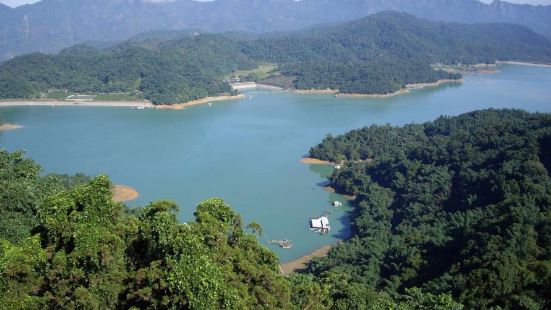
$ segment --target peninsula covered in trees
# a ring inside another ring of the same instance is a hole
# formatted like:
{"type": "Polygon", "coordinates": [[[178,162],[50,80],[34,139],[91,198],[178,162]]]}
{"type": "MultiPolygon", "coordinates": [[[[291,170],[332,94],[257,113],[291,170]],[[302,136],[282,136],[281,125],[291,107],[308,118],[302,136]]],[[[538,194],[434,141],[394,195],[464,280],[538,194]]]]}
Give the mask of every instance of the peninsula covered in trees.
{"type": "Polygon", "coordinates": [[[551,302],[551,115],[513,110],[486,110],[473,112],[455,117],[441,117],[432,122],[401,127],[375,126],[352,131],[339,137],[329,136],[319,145],[310,150],[310,156],[323,160],[344,161],[342,169],[336,170],[330,179],[334,187],[342,193],[356,195],[353,237],[332,249],[327,257],[315,261],[310,267],[314,275],[334,273],[351,285],[389,292],[402,292],[412,287],[419,287],[432,293],[449,292],[468,309],[550,309],[551,302]]]}
{"type": "Polygon", "coordinates": [[[184,33],[180,36],[144,36],[105,48],[81,45],[66,49],[55,55],[35,53],[15,58],[0,65],[0,99],[27,98],[39,98],[50,91],[57,90],[79,93],[124,93],[136,98],[148,99],[156,104],[172,104],[232,92],[231,87],[222,80],[240,70],[254,69],[263,63],[271,63],[277,66],[263,82],[299,89],[334,89],[343,93],[386,94],[395,92],[409,84],[435,82],[441,79],[460,79],[459,74],[435,70],[430,66],[438,63],[449,64],[493,63],[498,60],[513,60],[551,63],[551,41],[523,27],[506,24],[479,24],[467,25],[427,21],[402,13],[385,12],[344,24],[320,26],[296,32],[265,35],[184,33]]]}
{"type": "Polygon", "coordinates": [[[106,176],[91,178],[80,175],[42,175],[40,166],[19,152],[11,153],[0,151],[0,304],[7,309],[298,309],[350,309],[351,303],[366,309],[462,309],[461,305],[448,294],[433,294],[415,287],[400,293],[379,291],[352,283],[337,273],[330,272],[318,277],[306,274],[297,274],[286,277],[279,273],[279,260],[275,254],[258,242],[255,234],[261,234],[262,228],[256,223],[244,224],[240,216],[220,198],[209,199],[197,205],[194,222],[182,223],[177,220],[178,206],[172,201],[156,201],[142,208],[129,208],[112,200],[112,184],[106,176]],[[354,294],[349,301],[346,294],[354,294]]]}

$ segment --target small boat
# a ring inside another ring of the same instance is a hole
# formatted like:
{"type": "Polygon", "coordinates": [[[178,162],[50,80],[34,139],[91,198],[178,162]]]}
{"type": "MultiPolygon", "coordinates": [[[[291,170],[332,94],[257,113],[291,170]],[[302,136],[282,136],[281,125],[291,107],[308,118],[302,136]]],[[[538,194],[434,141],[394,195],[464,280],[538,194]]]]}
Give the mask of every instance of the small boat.
{"type": "Polygon", "coordinates": [[[212,106],[212,103],[210,102],[207,103],[209,104],[207,105],[212,106]]]}

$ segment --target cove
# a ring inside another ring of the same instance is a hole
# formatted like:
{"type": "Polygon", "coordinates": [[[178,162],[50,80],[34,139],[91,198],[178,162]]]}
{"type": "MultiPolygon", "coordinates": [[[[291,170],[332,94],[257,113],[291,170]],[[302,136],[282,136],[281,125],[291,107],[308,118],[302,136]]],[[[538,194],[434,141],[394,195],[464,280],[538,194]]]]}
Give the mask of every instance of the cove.
{"type": "Polygon", "coordinates": [[[274,239],[290,239],[295,243],[292,249],[282,249],[273,245],[266,245],[277,252],[283,262],[298,258],[326,244],[332,244],[350,234],[348,218],[349,204],[335,211],[329,204],[334,200],[345,201],[342,197],[325,191],[322,186],[332,167],[299,164],[300,159],[329,132],[335,135],[373,124],[401,125],[432,120],[441,115],[455,115],[484,108],[518,108],[530,111],[551,112],[551,68],[510,65],[501,65],[497,74],[466,74],[464,83],[419,90],[403,95],[379,99],[339,98],[329,95],[299,95],[281,92],[250,91],[244,100],[195,107],[184,110],[135,110],[126,108],[68,107],[12,107],[0,109],[3,122],[25,126],[18,130],[0,132],[0,147],[12,151],[21,149],[43,166],[45,172],[72,173],[81,172],[91,175],[107,173],[115,183],[131,186],[139,191],[140,197],[128,205],[144,205],[156,199],[173,199],[181,206],[180,219],[184,221],[192,219],[196,204],[209,197],[222,197],[242,216],[245,223],[255,220],[262,225],[264,232],[263,241],[274,239]],[[308,231],[308,219],[328,212],[332,230],[327,236],[308,231]]]}

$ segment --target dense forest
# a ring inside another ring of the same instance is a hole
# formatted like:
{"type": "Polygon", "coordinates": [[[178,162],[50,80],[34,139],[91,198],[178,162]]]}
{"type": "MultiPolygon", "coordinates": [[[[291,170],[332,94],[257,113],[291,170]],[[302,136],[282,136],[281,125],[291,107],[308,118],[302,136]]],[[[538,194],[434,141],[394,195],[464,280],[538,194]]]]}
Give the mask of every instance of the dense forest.
{"type": "Polygon", "coordinates": [[[385,12],[341,25],[321,26],[297,32],[257,36],[242,34],[203,34],[184,32],[179,36],[173,32],[160,33],[157,39],[154,32],[117,45],[102,48],[82,45],[66,49],[55,55],[35,53],[15,58],[0,65],[0,99],[21,98],[37,98],[51,90],[66,90],[76,93],[129,93],[157,104],[177,103],[233,91],[223,80],[236,71],[256,68],[260,63],[270,63],[278,65],[271,78],[280,77],[292,87],[300,89],[337,89],[343,93],[382,94],[394,92],[408,84],[435,82],[440,79],[460,79],[460,75],[432,69],[431,65],[438,63],[455,64],[493,63],[497,60],[517,60],[551,63],[551,41],[521,26],[502,24],[484,24],[466,25],[426,21],[403,13],[385,12]]]}
{"type": "Polygon", "coordinates": [[[461,304],[455,302],[449,294],[435,294],[419,288],[409,288],[401,293],[381,291],[351,282],[343,274],[328,272],[318,277],[306,274],[284,276],[279,273],[279,260],[275,254],[259,243],[255,234],[262,234],[262,227],[254,222],[245,226],[240,217],[220,198],[207,199],[196,207],[194,222],[182,223],[177,220],[178,206],[172,201],[156,201],[142,208],[129,208],[112,200],[111,183],[105,175],[92,178],[81,175],[42,175],[40,166],[20,152],[11,153],[0,150],[0,304],[7,309],[347,309],[353,307],[365,309],[462,309],[461,304]]]}
{"type": "Polygon", "coordinates": [[[309,152],[311,156],[319,159],[344,162],[343,169],[335,171],[330,180],[339,192],[356,195],[353,237],[332,249],[327,257],[314,261],[310,267],[312,274],[321,275],[331,272],[346,278],[348,283],[388,292],[403,292],[414,286],[434,293],[449,292],[468,309],[551,309],[551,144],[551,115],[513,110],[484,110],[453,117],[441,117],[432,122],[401,127],[373,126],[354,131],[338,137],[329,136],[309,152]]]}

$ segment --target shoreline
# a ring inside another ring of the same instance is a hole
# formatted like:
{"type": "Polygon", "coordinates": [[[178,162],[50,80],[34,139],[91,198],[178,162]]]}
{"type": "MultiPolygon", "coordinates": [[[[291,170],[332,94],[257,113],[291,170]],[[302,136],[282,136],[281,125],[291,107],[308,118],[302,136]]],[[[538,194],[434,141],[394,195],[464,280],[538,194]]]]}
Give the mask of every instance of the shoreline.
{"type": "Polygon", "coordinates": [[[117,101],[85,100],[78,100],[64,101],[56,100],[24,99],[20,100],[16,99],[4,100],[0,100],[0,108],[5,107],[32,106],[57,107],[108,107],[144,108],[179,110],[198,105],[207,104],[211,102],[238,100],[244,98],[245,94],[240,94],[235,96],[227,95],[207,97],[179,104],[165,105],[155,105],[148,101],[117,101]]]}
{"type": "Polygon", "coordinates": [[[113,200],[117,202],[125,202],[134,200],[138,198],[139,197],[139,193],[134,189],[128,186],[122,185],[113,185],[112,192],[113,196],[113,200]]]}
{"type": "Polygon", "coordinates": [[[356,195],[351,195],[338,193],[334,187],[330,185],[326,185],[328,186],[323,186],[324,191],[329,193],[333,193],[337,194],[341,196],[345,199],[349,201],[352,201],[356,199],[356,195]]]}
{"type": "Polygon", "coordinates": [[[289,91],[293,92],[292,93],[301,95],[318,94],[339,94],[339,90],[331,89],[313,89],[305,90],[297,89],[293,89],[289,91]]]}
{"type": "Polygon", "coordinates": [[[34,106],[59,107],[71,106],[94,107],[127,107],[131,108],[144,107],[151,108],[155,106],[148,101],[98,101],[78,100],[70,101],[48,100],[31,100],[27,99],[19,100],[15,99],[13,100],[0,100],[0,107],[34,106]]]}
{"type": "Polygon", "coordinates": [[[406,94],[410,93],[413,90],[436,87],[446,84],[456,84],[454,83],[460,84],[464,82],[464,79],[452,80],[454,79],[443,79],[436,82],[428,83],[423,83],[407,84],[406,87],[400,89],[394,92],[386,94],[364,94],[350,93],[352,94],[344,93],[340,93],[336,94],[337,97],[350,98],[386,98],[406,94]]]}
{"type": "Polygon", "coordinates": [[[285,91],[286,89],[281,87],[253,82],[244,82],[240,84],[236,84],[232,85],[232,89],[240,91],[245,90],[251,90],[256,89],[274,91],[285,91]]]}
{"type": "Polygon", "coordinates": [[[347,162],[352,163],[366,163],[371,162],[375,159],[355,160],[343,160],[339,162],[334,162],[322,160],[310,157],[301,157],[303,158],[299,162],[303,164],[318,165],[343,165],[347,162]]]}
{"type": "Polygon", "coordinates": [[[3,131],[7,131],[19,129],[23,128],[25,127],[21,125],[9,124],[4,124],[0,125],[0,132],[3,131]]]}
{"type": "Polygon", "coordinates": [[[168,105],[159,105],[153,107],[156,109],[181,110],[194,106],[207,104],[213,102],[225,101],[238,100],[245,98],[245,94],[239,94],[235,96],[229,95],[207,97],[200,99],[189,101],[185,103],[168,105]]]}
{"type": "Polygon", "coordinates": [[[315,158],[307,157],[303,157],[300,161],[301,164],[318,165],[338,165],[338,163],[334,163],[329,161],[320,160],[315,158]]]}
{"type": "Polygon", "coordinates": [[[265,84],[256,83],[257,87],[257,89],[265,90],[278,91],[285,91],[285,88],[282,87],[265,84]]]}
{"type": "Polygon", "coordinates": [[[305,270],[307,266],[314,258],[323,257],[327,256],[329,252],[334,245],[326,245],[308,254],[303,256],[295,260],[286,263],[280,264],[280,270],[283,275],[288,275],[298,271],[305,270]]]}
{"type": "Polygon", "coordinates": [[[496,61],[496,65],[508,64],[511,65],[520,65],[527,66],[540,67],[551,68],[551,64],[537,63],[528,62],[518,61],[496,61]]]}
{"type": "Polygon", "coordinates": [[[437,69],[452,73],[471,74],[495,74],[500,72],[498,69],[499,65],[495,63],[488,64],[484,63],[476,63],[478,64],[464,65],[443,65],[441,64],[437,65],[433,65],[433,69],[437,69]]]}

